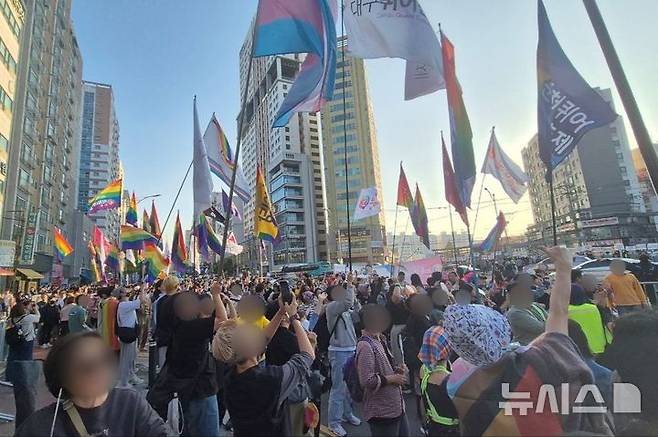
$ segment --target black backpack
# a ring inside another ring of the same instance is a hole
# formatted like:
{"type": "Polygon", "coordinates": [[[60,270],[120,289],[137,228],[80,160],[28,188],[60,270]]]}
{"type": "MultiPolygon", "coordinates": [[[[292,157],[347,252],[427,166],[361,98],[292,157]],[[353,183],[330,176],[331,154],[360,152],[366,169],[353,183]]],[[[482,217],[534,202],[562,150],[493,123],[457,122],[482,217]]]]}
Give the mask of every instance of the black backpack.
{"type": "Polygon", "coordinates": [[[25,334],[22,327],[20,323],[27,316],[24,315],[18,319],[17,322],[13,322],[13,320],[10,320],[10,324],[6,330],[5,335],[5,339],[6,343],[10,346],[17,346],[25,341],[25,334]]]}
{"type": "Polygon", "coordinates": [[[320,354],[328,352],[329,344],[330,346],[330,340],[334,333],[339,323],[341,320],[346,328],[346,323],[343,317],[343,314],[339,315],[339,319],[338,319],[330,332],[328,328],[328,321],[325,312],[319,316],[319,317],[313,330],[317,337],[317,350],[320,354]]]}

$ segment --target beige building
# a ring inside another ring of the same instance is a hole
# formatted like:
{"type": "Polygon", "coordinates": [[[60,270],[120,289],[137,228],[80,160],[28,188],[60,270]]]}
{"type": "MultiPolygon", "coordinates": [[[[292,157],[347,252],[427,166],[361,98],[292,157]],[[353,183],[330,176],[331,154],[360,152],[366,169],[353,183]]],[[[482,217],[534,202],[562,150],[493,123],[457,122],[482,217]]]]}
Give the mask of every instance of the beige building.
{"type": "Polygon", "coordinates": [[[346,56],[344,63],[339,49],[346,39],[341,39],[339,43],[339,48],[334,97],[324,108],[321,116],[327,199],[331,260],[342,258],[347,262],[348,252],[347,223],[347,207],[351,216],[354,212],[360,189],[376,186],[383,211],[379,215],[356,221],[351,217],[352,261],[356,263],[366,263],[385,262],[386,234],[385,230],[380,162],[374,120],[374,115],[368,92],[367,79],[363,60],[346,56]],[[345,138],[347,142],[347,179],[345,168],[345,138]],[[349,185],[349,200],[346,205],[346,178],[349,185]],[[343,105],[343,95],[345,99],[345,109],[343,105]]]}
{"type": "Polygon", "coordinates": [[[3,216],[2,212],[5,199],[4,195],[8,166],[8,153],[11,136],[12,117],[14,113],[14,103],[16,99],[16,84],[18,76],[18,64],[20,56],[21,35],[23,31],[25,18],[25,9],[21,0],[0,0],[0,52],[0,164],[0,222],[3,216]]]}
{"type": "MultiPolygon", "coordinates": [[[[25,11],[21,42],[10,143],[4,207],[5,219],[2,224],[2,238],[17,241],[20,265],[47,274],[53,263],[53,228],[58,226],[71,241],[74,230],[72,219],[75,208],[75,192],[79,146],[82,59],[70,17],[71,0],[53,0],[49,2],[24,0],[25,11]]],[[[0,0],[3,15],[16,6],[17,1],[0,0]]],[[[77,276],[77,272],[70,273],[70,259],[66,259],[63,274],[77,276]]]]}
{"type": "MultiPolygon", "coordinates": [[[[558,242],[573,247],[593,247],[599,244],[640,244],[655,236],[655,229],[647,212],[633,161],[622,117],[620,116],[610,124],[590,131],[581,139],[576,148],[554,171],[554,186],[558,242]]],[[[540,158],[538,142],[536,134],[522,151],[524,168],[529,178],[529,194],[535,224],[528,229],[529,241],[542,241],[544,245],[553,240],[550,190],[545,178],[546,169],[540,158]]],[[[607,89],[597,89],[600,95],[613,106],[611,90],[607,89]]]]}

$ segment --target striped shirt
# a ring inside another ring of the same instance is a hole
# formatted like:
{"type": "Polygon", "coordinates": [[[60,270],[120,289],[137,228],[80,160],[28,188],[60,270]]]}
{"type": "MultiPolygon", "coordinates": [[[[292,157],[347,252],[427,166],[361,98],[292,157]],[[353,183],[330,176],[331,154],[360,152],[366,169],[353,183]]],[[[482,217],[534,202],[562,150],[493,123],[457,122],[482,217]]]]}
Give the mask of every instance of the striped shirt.
{"type": "Polygon", "coordinates": [[[384,378],[395,373],[385,348],[380,339],[368,337],[369,341],[362,338],[357,342],[356,358],[359,380],[364,391],[364,397],[362,409],[363,418],[367,421],[373,418],[398,418],[404,413],[404,404],[401,389],[398,385],[385,385],[384,378]]]}

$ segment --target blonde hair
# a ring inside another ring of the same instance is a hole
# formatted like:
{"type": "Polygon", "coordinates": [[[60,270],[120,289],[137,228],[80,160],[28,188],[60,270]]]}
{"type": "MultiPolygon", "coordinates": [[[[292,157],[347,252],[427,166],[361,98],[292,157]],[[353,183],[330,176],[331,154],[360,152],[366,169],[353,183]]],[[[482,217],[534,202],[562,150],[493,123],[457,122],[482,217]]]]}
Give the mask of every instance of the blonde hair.
{"type": "Polygon", "coordinates": [[[179,285],[179,278],[173,275],[169,275],[162,281],[161,288],[165,293],[171,292],[177,289],[179,285]]]}
{"type": "Polygon", "coordinates": [[[239,323],[234,319],[230,319],[220,323],[220,324],[214,336],[212,343],[212,355],[218,360],[230,364],[234,364],[240,361],[234,348],[232,342],[233,335],[239,323]]]}

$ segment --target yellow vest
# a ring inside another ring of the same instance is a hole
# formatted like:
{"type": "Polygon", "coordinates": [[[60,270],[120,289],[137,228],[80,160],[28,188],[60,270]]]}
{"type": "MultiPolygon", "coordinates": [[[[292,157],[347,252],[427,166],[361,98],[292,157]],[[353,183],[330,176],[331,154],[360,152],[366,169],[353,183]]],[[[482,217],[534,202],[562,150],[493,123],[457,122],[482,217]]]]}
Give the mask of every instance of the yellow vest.
{"type": "Polygon", "coordinates": [[[593,354],[599,354],[604,352],[605,346],[612,341],[612,336],[604,325],[601,315],[596,305],[592,304],[585,304],[581,305],[569,305],[568,310],[568,318],[578,323],[582,329],[587,339],[590,350],[593,354]]]}

